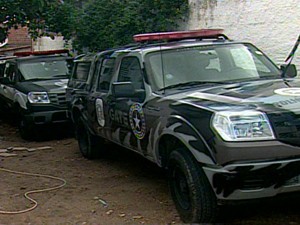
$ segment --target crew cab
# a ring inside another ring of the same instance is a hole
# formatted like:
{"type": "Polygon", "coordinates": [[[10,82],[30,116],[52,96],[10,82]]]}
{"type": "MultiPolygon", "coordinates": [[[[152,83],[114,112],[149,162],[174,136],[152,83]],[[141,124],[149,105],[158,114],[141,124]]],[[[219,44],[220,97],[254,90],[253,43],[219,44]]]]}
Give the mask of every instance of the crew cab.
{"type": "Polygon", "coordinates": [[[97,53],[94,58],[94,67],[85,97],[80,97],[71,104],[70,113],[76,128],[80,151],[84,157],[91,158],[101,155],[106,149],[103,141],[111,141],[136,152],[160,166],[167,169],[171,194],[182,221],[192,223],[214,221],[220,205],[233,201],[256,199],[275,196],[283,193],[300,191],[300,82],[296,75],[295,65],[279,68],[261,51],[250,43],[232,41],[225,36],[222,30],[206,30],[141,34],[133,37],[137,44],[97,53]]]}
{"type": "Polygon", "coordinates": [[[48,51],[46,52],[30,52],[18,53],[17,57],[6,60],[4,73],[0,80],[0,95],[1,107],[8,113],[13,113],[18,121],[21,136],[25,139],[34,139],[36,134],[35,131],[38,126],[55,123],[64,123],[68,122],[67,115],[66,94],[66,90],[69,74],[69,69],[68,63],[69,57],[61,51],[48,51]]]}

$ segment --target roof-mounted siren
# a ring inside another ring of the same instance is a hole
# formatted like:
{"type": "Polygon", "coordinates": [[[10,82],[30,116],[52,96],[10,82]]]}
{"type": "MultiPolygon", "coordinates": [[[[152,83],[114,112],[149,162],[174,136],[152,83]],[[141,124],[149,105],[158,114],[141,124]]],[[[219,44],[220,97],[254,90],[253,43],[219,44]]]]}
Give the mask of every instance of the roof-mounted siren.
{"type": "Polygon", "coordinates": [[[152,33],[138,34],[133,36],[134,41],[137,42],[162,41],[163,40],[167,41],[174,40],[195,39],[224,39],[228,40],[227,36],[223,34],[224,29],[199,29],[201,30],[182,31],[168,32],[152,33]]]}
{"type": "Polygon", "coordinates": [[[68,56],[69,54],[69,50],[65,49],[58,49],[60,50],[55,50],[39,51],[33,51],[19,52],[15,52],[14,55],[20,57],[28,56],[33,55],[50,55],[59,54],[68,56]]]}

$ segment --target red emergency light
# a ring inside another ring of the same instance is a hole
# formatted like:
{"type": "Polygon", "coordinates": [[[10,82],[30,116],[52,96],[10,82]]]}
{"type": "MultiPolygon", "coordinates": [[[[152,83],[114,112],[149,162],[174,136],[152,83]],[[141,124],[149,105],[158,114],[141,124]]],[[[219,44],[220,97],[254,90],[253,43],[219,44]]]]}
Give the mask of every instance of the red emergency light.
{"type": "Polygon", "coordinates": [[[205,38],[216,37],[221,36],[226,37],[223,33],[223,29],[199,29],[201,30],[182,31],[168,32],[152,33],[138,34],[133,36],[134,41],[137,42],[155,41],[160,40],[177,40],[193,38],[205,38]]]}
{"type": "Polygon", "coordinates": [[[65,49],[61,49],[59,50],[55,50],[39,51],[35,51],[19,52],[15,52],[14,55],[20,57],[24,56],[37,55],[45,55],[62,54],[68,54],[69,52],[69,50],[65,49]]]}

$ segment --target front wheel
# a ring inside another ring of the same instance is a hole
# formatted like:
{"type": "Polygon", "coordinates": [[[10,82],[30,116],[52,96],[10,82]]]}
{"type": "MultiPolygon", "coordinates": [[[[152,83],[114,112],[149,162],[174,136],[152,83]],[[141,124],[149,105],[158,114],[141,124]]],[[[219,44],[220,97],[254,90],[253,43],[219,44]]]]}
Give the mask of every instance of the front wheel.
{"type": "Polygon", "coordinates": [[[218,209],[216,197],[202,169],[198,164],[198,163],[189,152],[185,149],[178,149],[171,152],[169,159],[168,166],[168,173],[169,183],[171,194],[178,212],[183,222],[188,223],[210,223],[215,221],[217,214],[218,209]]]}
{"type": "Polygon", "coordinates": [[[91,133],[88,128],[84,123],[83,119],[81,118],[80,118],[76,126],[76,130],[77,138],[79,146],[80,151],[84,158],[91,159],[98,158],[101,152],[100,153],[100,148],[103,146],[100,146],[100,139],[91,133]]]}
{"type": "Polygon", "coordinates": [[[18,123],[20,135],[23,139],[28,140],[34,140],[35,136],[35,132],[34,125],[27,120],[25,116],[21,113],[19,113],[19,125],[18,123]]]}

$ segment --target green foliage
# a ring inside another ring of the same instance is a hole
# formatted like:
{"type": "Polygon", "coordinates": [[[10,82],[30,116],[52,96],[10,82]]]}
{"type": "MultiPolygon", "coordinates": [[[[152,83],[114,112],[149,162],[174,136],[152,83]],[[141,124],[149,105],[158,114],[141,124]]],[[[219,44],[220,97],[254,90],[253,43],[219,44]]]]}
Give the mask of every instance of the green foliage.
{"type": "Polygon", "coordinates": [[[130,43],[133,35],[139,33],[165,31],[175,30],[178,26],[178,22],[182,21],[186,17],[188,10],[188,0],[90,0],[84,6],[82,11],[83,16],[76,32],[76,38],[74,41],[74,46],[80,49],[84,47],[88,48],[91,51],[101,50],[113,47],[130,43]]]}
{"type": "Polygon", "coordinates": [[[0,0],[0,21],[4,22],[0,27],[0,31],[6,35],[9,29],[18,25],[24,26],[28,26],[31,34],[33,38],[44,35],[50,36],[54,33],[60,33],[67,39],[72,39],[74,48],[81,50],[97,51],[114,47],[132,42],[132,35],[139,33],[165,31],[176,30],[179,22],[186,18],[188,10],[188,0],[89,0],[87,1],[79,0],[0,0]]]}
{"type": "Polygon", "coordinates": [[[8,30],[12,28],[16,28],[19,26],[27,26],[32,37],[34,38],[45,35],[53,36],[53,32],[62,33],[67,37],[65,38],[71,38],[72,29],[75,24],[74,15],[76,15],[76,11],[74,7],[76,0],[70,0],[66,1],[58,0],[0,0],[0,20],[1,24],[0,29],[6,36],[8,31],[8,30]]]}

